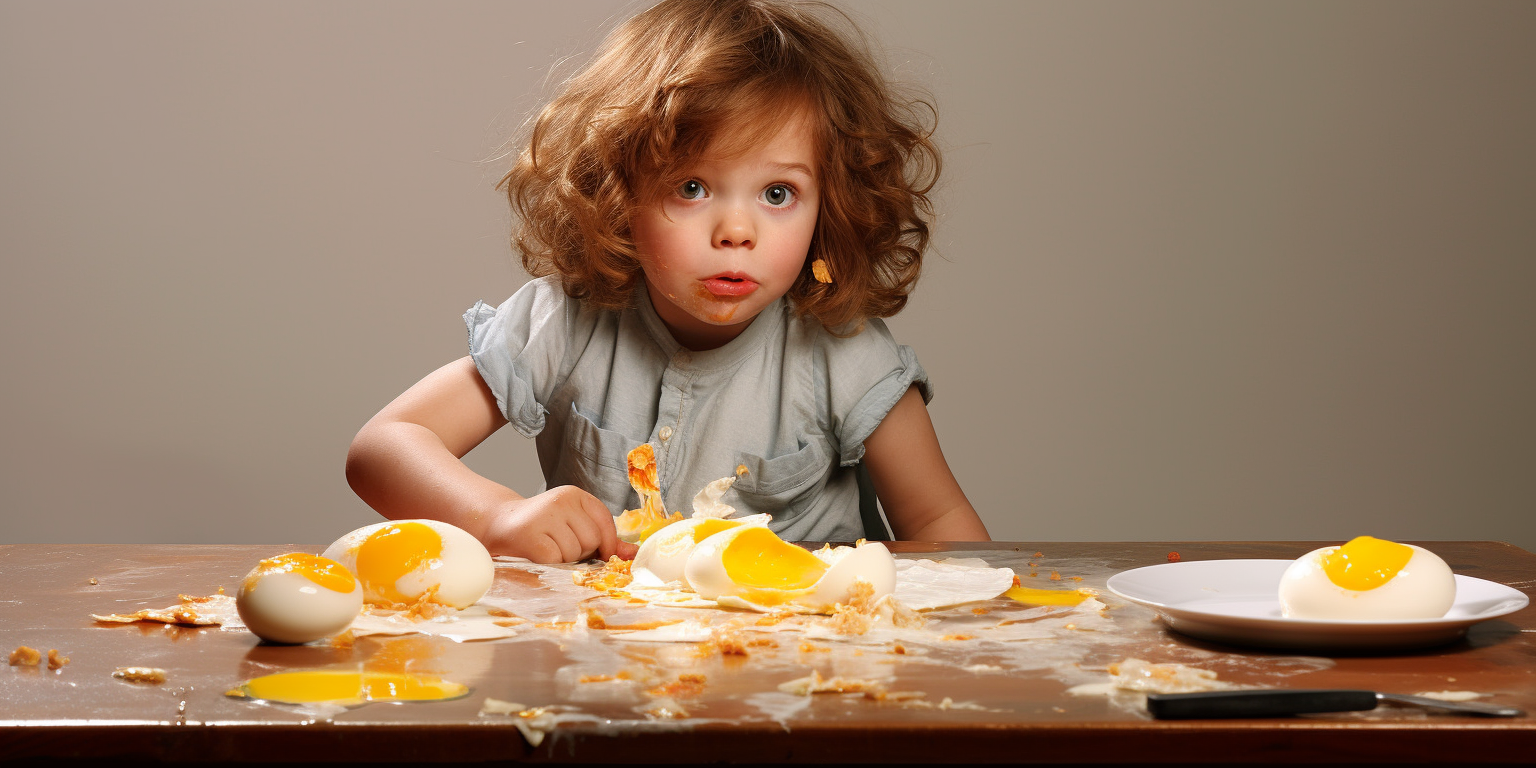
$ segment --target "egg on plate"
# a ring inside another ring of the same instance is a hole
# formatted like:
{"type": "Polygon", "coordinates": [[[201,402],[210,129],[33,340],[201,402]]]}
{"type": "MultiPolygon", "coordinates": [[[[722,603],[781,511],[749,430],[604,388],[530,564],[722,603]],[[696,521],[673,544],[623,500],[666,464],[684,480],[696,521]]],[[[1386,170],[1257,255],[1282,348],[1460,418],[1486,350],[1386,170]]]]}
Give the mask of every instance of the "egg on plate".
{"type": "Polygon", "coordinates": [[[672,582],[691,588],[685,578],[685,566],[689,556],[700,542],[719,532],[742,525],[766,525],[771,516],[765,514],[736,519],[722,519],[710,517],[694,517],[668,525],[644,540],[633,561],[632,572],[640,584],[661,584],[672,582]]]}
{"type": "Polygon", "coordinates": [[[470,606],[484,595],[494,581],[494,564],[485,546],[467,532],[455,526],[435,520],[418,519],[390,521],[363,527],[346,534],[328,547],[323,555],[349,567],[361,582],[364,598],[369,603],[383,605],[409,604],[423,599],[460,609],[470,606]]]}
{"type": "Polygon", "coordinates": [[[817,612],[830,612],[837,603],[847,603],[857,581],[865,581],[873,588],[872,601],[893,593],[896,581],[895,561],[886,546],[877,542],[864,542],[856,547],[839,547],[814,553],[784,541],[764,525],[738,525],[722,530],[696,543],[684,566],[684,579],[701,597],[725,604],[749,604],[756,607],[797,606],[817,612]]]}
{"type": "Polygon", "coordinates": [[[1448,565],[1439,557],[1421,547],[1361,536],[1343,545],[1317,549],[1299,558],[1287,568],[1280,581],[1279,599],[1284,617],[1302,619],[1388,621],[1439,618],[1444,616],[1454,603],[1456,591],[1455,577],[1448,565]]]}
{"type": "Polygon", "coordinates": [[[335,560],[306,553],[290,553],[262,560],[246,576],[236,597],[236,608],[242,620],[252,633],[269,642],[289,644],[306,643],[336,634],[347,628],[358,614],[363,602],[363,590],[354,575],[343,565],[335,560]]]}

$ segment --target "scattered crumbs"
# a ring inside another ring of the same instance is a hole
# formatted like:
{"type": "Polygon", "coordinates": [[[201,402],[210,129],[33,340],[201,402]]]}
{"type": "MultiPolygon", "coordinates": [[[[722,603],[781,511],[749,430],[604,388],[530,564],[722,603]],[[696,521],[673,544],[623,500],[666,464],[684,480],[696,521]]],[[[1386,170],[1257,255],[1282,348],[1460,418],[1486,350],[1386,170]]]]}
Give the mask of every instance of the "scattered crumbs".
{"type": "Polygon", "coordinates": [[[556,717],[548,708],[526,708],[523,704],[499,700],[487,697],[482,704],[479,716],[505,716],[511,718],[512,723],[522,734],[531,746],[536,747],[542,742],[546,734],[558,724],[556,717]]]}
{"type": "Polygon", "coordinates": [[[582,610],[585,626],[589,629],[600,630],[608,628],[605,619],[596,611],[590,608],[583,608],[582,610]]]}
{"type": "Polygon", "coordinates": [[[1178,562],[1182,559],[1179,553],[1175,551],[1170,551],[1167,555],[1167,562],[1178,562]]]}
{"type": "Polygon", "coordinates": [[[220,595],[224,595],[225,594],[225,590],[222,586],[218,586],[217,589],[216,594],[220,595]]]}
{"type": "Polygon", "coordinates": [[[737,477],[743,476],[749,473],[748,468],[743,464],[739,464],[735,469],[735,473],[737,477]]]}
{"type": "Polygon", "coordinates": [[[93,586],[99,583],[97,579],[93,577],[88,579],[88,584],[93,586]]]}
{"type": "Polygon", "coordinates": [[[1043,557],[1043,553],[1039,551],[1038,550],[1035,554],[1034,552],[1034,557],[1038,558],[1043,557]]]}
{"type": "Polygon", "coordinates": [[[621,590],[632,582],[631,562],[614,555],[600,567],[595,569],[572,571],[573,584],[586,587],[618,597],[628,597],[621,590]]]}
{"type": "Polygon", "coordinates": [[[1072,581],[1076,581],[1079,582],[1083,581],[1083,577],[1077,576],[1072,576],[1074,577],[1070,577],[1072,581]]]}
{"type": "Polygon", "coordinates": [[[893,644],[891,652],[897,655],[906,655],[908,652],[905,646],[898,642],[893,644]]]}
{"type": "Polygon", "coordinates": [[[677,698],[697,697],[703,693],[706,685],[707,679],[705,675],[697,673],[684,673],[679,675],[676,681],[659,685],[645,691],[646,695],[654,697],[677,698]]]}
{"type": "Polygon", "coordinates": [[[42,656],[41,652],[36,649],[23,645],[15,649],[11,654],[9,658],[9,664],[12,666],[38,666],[41,660],[42,656]]]}
{"type": "Polygon", "coordinates": [[[680,702],[668,697],[654,699],[648,706],[635,708],[638,712],[653,720],[663,720],[686,719],[690,717],[690,713],[680,702]]]}
{"type": "Polygon", "coordinates": [[[1050,573],[1049,579],[1052,581],[1060,581],[1062,578],[1058,571],[1052,570],[1050,573]]]}
{"type": "Polygon", "coordinates": [[[941,637],[941,640],[946,641],[962,641],[972,639],[972,636],[967,634],[946,634],[941,637]]]}
{"type": "Polygon", "coordinates": [[[972,608],[972,613],[979,616],[984,615],[990,613],[990,609],[983,607],[972,608]]]}
{"type": "Polygon", "coordinates": [[[47,656],[49,670],[59,670],[70,662],[70,658],[60,656],[56,649],[49,649],[47,656]]]}
{"type": "Polygon", "coordinates": [[[822,678],[818,671],[813,670],[811,676],[795,679],[781,684],[777,687],[781,692],[797,695],[808,695],[826,693],[885,693],[885,686],[879,680],[840,677],[822,678]]]}
{"type": "Polygon", "coordinates": [[[166,682],[167,672],[163,669],[148,667],[120,667],[112,673],[112,677],[131,683],[137,683],[158,685],[166,682]]]}

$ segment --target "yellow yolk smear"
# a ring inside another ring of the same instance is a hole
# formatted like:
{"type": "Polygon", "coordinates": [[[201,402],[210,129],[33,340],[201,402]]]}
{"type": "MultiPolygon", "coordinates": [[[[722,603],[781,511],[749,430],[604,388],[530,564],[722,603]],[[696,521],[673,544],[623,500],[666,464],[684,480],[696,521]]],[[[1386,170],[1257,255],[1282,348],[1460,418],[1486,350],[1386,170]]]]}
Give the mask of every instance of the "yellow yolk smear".
{"type": "Polygon", "coordinates": [[[249,698],[288,704],[311,704],[316,703],[355,706],[374,701],[438,701],[459,698],[469,694],[467,686],[429,675],[386,672],[335,670],[309,670],[273,674],[253,679],[232,690],[225,692],[227,696],[249,698]]]}
{"type": "Polygon", "coordinates": [[[694,543],[700,542],[712,535],[721,531],[742,524],[735,520],[708,518],[693,527],[692,536],[694,543]]]}
{"type": "Polygon", "coordinates": [[[357,575],[367,592],[391,603],[406,603],[412,600],[399,592],[396,585],[400,578],[420,568],[432,569],[442,556],[443,541],[440,535],[430,527],[421,523],[407,522],[389,525],[374,532],[359,547],[357,553],[357,575]]]}
{"type": "Polygon", "coordinates": [[[261,577],[277,573],[290,572],[299,574],[321,587],[344,594],[352,593],[357,583],[352,573],[342,564],[330,559],[307,553],[290,553],[260,561],[258,566],[248,578],[244,588],[246,592],[253,591],[261,577]]]}
{"type": "Polygon", "coordinates": [[[1320,556],[1322,570],[1334,584],[1345,589],[1357,591],[1366,591],[1379,587],[1393,579],[1412,557],[1414,551],[1409,546],[1368,536],[1361,536],[1320,556]]]}
{"type": "Polygon", "coordinates": [[[1079,589],[1069,590],[1053,590],[1029,588],[1020,586],[1015,586],[1007,590],[1004,595],[1021,603],[1040,606],[1075,606],[1081,603],[1089,597],[1089,593],[1079,589]]]}
{"type": "Polygon", "coordinates": [[[721,554],[721,563],[730,580],[747,591],[743,598],[759,604],[770,605],[787,601],[797,593],[813,587],[827,571],[826,563],[802,548],[783,541],[769,529],[755,527],[735,536],[721,554]]]}

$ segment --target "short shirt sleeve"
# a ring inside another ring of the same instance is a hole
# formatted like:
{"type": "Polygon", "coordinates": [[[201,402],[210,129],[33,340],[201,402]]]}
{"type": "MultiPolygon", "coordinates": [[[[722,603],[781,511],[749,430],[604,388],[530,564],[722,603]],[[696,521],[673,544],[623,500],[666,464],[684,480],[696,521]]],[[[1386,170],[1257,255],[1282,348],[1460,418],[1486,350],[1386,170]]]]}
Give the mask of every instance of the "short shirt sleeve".
{"type": "Polygon", "coordinates": [[[926,373],[911,348],[896,342],[883,322],[872,318],[860,334],[844,339],[831,339],[827,363],[827,391],[834,421],[833,431],[838,443],[839,462],[844,466],[858,464],[865,452],[865,442],[909,388],[916,384],[925,403],[932,400],[933,389],[926,373]]]}
{"type": "Polygon", "coordinates": [[[464,314],[469,340],[469,351],[480,375],[494,395],[502,415],[524,436],[534,437],[544,429],[546,411],[543,404],[557,385],[568,346],[575,301],[565,295],[558,284],[547,277],[528,282],[498,308],[479,301],[464,314]]]}

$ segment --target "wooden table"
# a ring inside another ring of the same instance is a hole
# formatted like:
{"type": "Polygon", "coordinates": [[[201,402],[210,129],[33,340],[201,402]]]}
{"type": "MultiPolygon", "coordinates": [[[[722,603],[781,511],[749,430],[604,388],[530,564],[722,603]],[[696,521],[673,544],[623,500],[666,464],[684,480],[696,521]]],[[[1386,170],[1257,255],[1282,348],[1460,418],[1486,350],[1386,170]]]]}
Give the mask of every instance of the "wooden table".
{"type": "MultiPolygon", "coordinates": [[[[864,644],[776,634],[745,657],[704,652],[685,644],[637,643],[550,620],[579,618],[566,573],[501,563],[491,595],[512,606],[537,593],[543,605],[512,639],[461,643],[417,636],[411,646],[423,665],[473,687],[466,698],[438,703],[375,703],[325,716],[223,695],[244,679],[275,671],[361,663],[401,642],[395,638],[359,638],[351,647],[262,645],[245,630],[97,624],[88,615],[175,604],[177,593],[204,595],[233,588],[259,558],[318,546],[0,545],[0,648],[57,648],[71,660],[63,669],[0,667],[0,760],[33,758],[280,762],[305,761],[522,761],[580,763],[798,762],[1205,763],[1217,762],[1406,763],[1446,761],[1512,763],[1536,761],[1536,718],[1484,719],[1406,709],[1261,720],[1164,722],[1151,720],[1133,697],[1067,694],[1072,685],[1108,679],[1105,665],[1128,658],[1207,669],[1238,685],[1304,688],[1357,688],[1396,692],[1467,690],[1536,715],[1536,606],[1473,627],[1464,640],[1440,648],[1387,655],[1324,656],[1228,647],[1171,634],[1150,611],[1105,594],[1099,624],[1041,620],[1039,637],[985,642],[987,628],[1029,609],[1005,599],[943,611],[933,626],[959,630],[922,642],[864,644]],[[881,701],[851,693],[794,698],[776,687],[815,669],[825,676],[883,677],[892,691],[922,691],[922,699],[881,701]],[[487,697],[537,706],[566,705],[569,718],[532,749],[505,716],[479,714],[487,697]],[[645,686],[674,674],[703,674],[704,690],[681,699],[689,718],[657,721],[644,716],[645,686]],[[170,678],[161,686],[132,685],[112,678],[112,670],[129,664],[165,668],[170,678]],[[632,686],[592,682],[618,672],[634,675],[632,686]],[[567,582],[557,594],[541,586],[541,579],[567,582]]],[[[1186,560],[1297,557],[1321,542],[1267,543],[994,543],[974,545],[893,544],[901,558],[976,557],[1017,571],[1027,586],[1098,588],[1116,571],[1166,562],[1171,550],[1186,560]]],[[[1536,554],[1494,542],[1427,542],[1459,573],[1504,583],[1530,593],[1536,584],[1536,554]]],[[[591,593],[580,598],[599,615],[647,610],[591,593]]]]}

